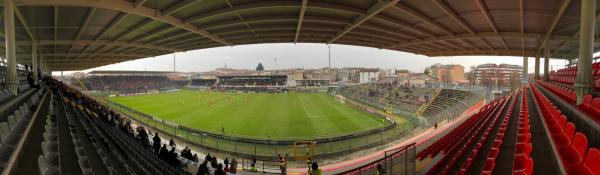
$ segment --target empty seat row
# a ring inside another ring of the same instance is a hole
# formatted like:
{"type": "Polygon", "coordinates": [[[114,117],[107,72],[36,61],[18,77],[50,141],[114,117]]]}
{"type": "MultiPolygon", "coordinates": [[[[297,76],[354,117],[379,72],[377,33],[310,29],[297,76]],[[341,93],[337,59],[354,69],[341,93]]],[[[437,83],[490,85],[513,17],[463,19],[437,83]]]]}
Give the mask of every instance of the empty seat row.
{"type": "MultiPolygon", "coordinates": [[[[59,141],[58,124],[56,116],[52,112],[55,110],[51,110],[49,114],[45,117],[44,123],[43,140],[41,145],[42,151],[42,155],[38,156],[38,166],[41,175],[55,175],[60,174],[60,164],[59,141]]],[[[50,104],[50,109],[52,109],[54,105],[50,104]]]]}
{"type": "Polygon", "coordinates": [[[6,118],[6,121],[0,121],[0,164],[4,167],[6,162],[10,159],[15,149],[26,130],[29,123],[30,123],[33,113],[30,108],[40,102],[40,96],[43,94],[44,90],[42,89],[32,95],[28,100],[24,102],[16,108],[14,112],[6,118]]]}
{"type": "MultiPolygon", "coordinates": [[[[498,101],[493,101],[485,106],[481,108],[481,110],[450,131],[451,132],[445,135],[428,147],[422,151],[417,154],[417,158],[421,160],[429,156],[436,156],[440,152],[445,151],[447,145],[463,135],[467,132],[474,128],[475,125],[479,122],[487,115],[492,112],[495,107],[498,107],[501,100],[496,100],[498,101]]],[[[435,136],[438,137],[442,135],[442,134],[435,136]]]]}
{"type": "Polygon", "coordinates": [[[577,132],[574,123],[567,121],[567,117],[561,113],[553,103],[546,97],[543,94],[536,86],[532,84],[531,89],[534,95],[547,130],[550,135],[550,139],[552,142],[562,161],[562,166],[571,174],[600,174],[600,167],[597,165],[600,164],[600,151],[596,148],[592,148],[588,149],[587,137],[583,133],[577,132]]]}
{"type": "Polygon", "coordinates": [[[435,155],[438,149],[444,153],[442,159],[436,163],[434,165],[426,174],[437,174],[439,173],[444,174],[449,172],[459,161],[464,156],[465,156],[470,147],[474,147],[474,149],[480,149],[482,145],[479,141],[481,141],[481,136],[489,135],[489,132],[483,132],[487,129],[498,119],[502,111],[504,110],[507,103],[512,96],[513,95],[500,98],[493,101],[472,117],[473,120],[468,120],[438,141],[428,148],[423,151],[427,152],[420,154],[428,155],[430,154],[435,155]],[[428,153],[433,151],[433,153],[428,153]]]}
{"type": "MultiPolygon", "coordinates": [[[[513,99],[507,109],[505,115],[501,118],[497,117],[493,118],[492,122],[486,129],[485,133],[481,136],[479,141],[476,146],[471,152],[467,158],[466,162],[462,166],[457,174],[467,174],[468,169],[470,168],[474,160],[477,155],[483,152],[482,147],[487,142],[492,143],[492,147],[490,148],[490,152],[487,156],[486,162],[490,160],[492,164],[498,154],[499,148],[506,131],[506,127],[511,116],[517,101],[516,99],[513,99]],[[490,134],[492,134],[492,130],[496,127],[498,122],[501,122],[496,136],[494,140],[487,140],[490,138],[490,134]]],[[[490,173],[492,169],[493,171],[493,166],[489,165],[488,164],[488,168],[491,168],[490,173]]],[[[499,112],[495,115],[501,115],[501,112],[499,112]]],[[[488,170],[482,170],[482,175],[484,171],[488,172],[488,170]]],[[[519,92],[514,96],[518,96],[519,92]]]]}
{"type": "Polygon", "coordinates": [[[595,98],[591,95],[585,95],[583,101],[578,107],[588,114],[596,121],[600,123],[600,97],[595,97],[595,98]]]}
{"type": "MultiPolygon", "coordinates": [[[[586,95],[584,98],[583,103],[579,105],[579,108],[586,113],[590,115],[587,115],[600,124],[600,97],[595,97],[595,98],[591,95],[586,95]]],[[[574,90],[556,85],[548,82],[537,81],[537,83],[563,99],[569,103],[574,104],[576,103],[576,95],[574,90]]]]}
{"type": "Polygon", "coordinates": [[[527,87],[524,87],[519,115],[517,131],[517,141],[515,147],[514,157],[513,164],[513,174],[527,175],[531,175],[533,171],[533,160],[531,157],[532,146],[531,141],[531,134],[530,130],[531,128],[529,116],[529,111],[527,99],[527,87]]]}
{"type": "MultiPolygon", "coordinates": [[[[86,152],[82,142],[88,141],[84,139],[86,139],[77,134],[77,129],[74,127],[69,127],[69,132],[71,136],[75,151],[78,161],[77,161],[83,175],[90,175],[94,174],[89,161],[87,152],[86,152]]],[[[71,114],[65,111],[65,116],[67,120],[68,125],[71,126],[79,125],[79,124],[74,118],[71,114]]]]}

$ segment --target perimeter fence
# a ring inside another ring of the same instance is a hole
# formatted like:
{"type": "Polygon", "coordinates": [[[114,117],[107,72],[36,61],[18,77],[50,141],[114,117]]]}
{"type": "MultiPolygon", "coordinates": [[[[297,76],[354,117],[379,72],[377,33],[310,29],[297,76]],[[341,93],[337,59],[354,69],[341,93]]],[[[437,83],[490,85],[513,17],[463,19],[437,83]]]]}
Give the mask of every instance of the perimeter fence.
{"type": "MultiPolygon", "coordinates": [[[[271,159],[281,155],[290,158],[295,157],[294,152],[298,151],[304,154],[305,150],[294,150],[293,144],[299,141],[311,141],[315,144],[311,154],[313,158],[320,158],[350,153],[355,151],[382,145],[398,139],[404,137],[417,127],[417,119],[413,117],[408,117],[402,116],[408,120],[399,126],[394,119],[372,111],[367,111],[374,115],[386,119],[389,124],[384,127],[344,134],[325,136],[310,139],[304,138],[278,138],[241,136],[216,133],[183,126],[176,123],[158,118],[109,100],[103,100],[106,104],[114,109],[119,111],[137,122],[146,126],[162,132],[179,138],[197,146],[203,147],[218,152],[225,152],[233,155],[249,157],[255,156],[261,159],[271,159]]],[[[360,108],[368,108],[356,102],[350,101],[348,105],[355,105],[360,108]]]]}

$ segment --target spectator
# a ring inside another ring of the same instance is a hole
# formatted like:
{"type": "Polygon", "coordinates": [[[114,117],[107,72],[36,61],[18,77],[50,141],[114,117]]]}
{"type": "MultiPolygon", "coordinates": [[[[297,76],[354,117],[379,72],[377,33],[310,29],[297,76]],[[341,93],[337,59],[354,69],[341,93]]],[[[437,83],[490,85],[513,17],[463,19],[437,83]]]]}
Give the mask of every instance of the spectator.
{"type": "Polygon", "coordinates": [[[236,174],[237,170],[237,161],[235,159],[234,157],[230,163],[230,167],[229,171],[230,170],[229,172],[235,174],[236,174]]]}
{"type": "Polygon", "coordinates": [[[311,166],[311,170],[308,171],[308,174],[311,175],[322,175],[322,173],[318,166],[319,165],[315,162],[313,162],[311,166]]]}
{"type": "Polygon", "coordinates": [[[209,170],[207,166],[207,160],[206,160],[201,164],[200,164],[197,172],[196,175],[209,175],[209,170]]]}
{"type": "Polygon", "coordinates": [[[211,162],[212,157],[211,157],[210,153],[207,153],[206,157],[205,155],[205,160],[211,162]]]}
{"type": "Polygon", "coordinates": [[[169,142],[169,146],[175,147],[176,145],[172,137],[169,142]]]}
{"type": "Polygon", "coordinates": [[[281,174],[286,174],[286,169],[287,171],[285,158],[283,158],[280,154],[279,159],[280,159],[279,161],[280,171],[281,169],[281,174]]]}
{"type": "Polygon", "coordinates": [[[214,175],[226,175],[226,174],[223,170],[223,166],[222,164],[218,164],[217,167],[214,172],[214,175]]]}
{"type": "Polygon", "coordinates": [[[137,137],[142,145],[145,147],[149,146],[148,145],[148,135],[144,128],[140,126],[139,126],[137,130],[138,130],[138,134],[137,137]]]}
{"type": "Polygon", "coordinates": [[[153,149],[156,154],[158,154],[161,146],[161,141],[160,137],[159,137],[157,132],[156,132],[153,138],[153,149]]]}
{"type": "Polygon", "coordinates": [[[196,162],[200,162],[199,161],[197,154],[194,154],[192,158],[192,161],[198,163],[196,162]]]}
{"type": "Polygon", "coordinates": [[[160,149],[159,153],[159,157],[162,159],[166,159],[168,156],[168,151],[166,145],[167,144],[163,144],[163,145],[160,149]]]}
{"type": "Polygon", "coordinates": [[[212,160],[211,163],[211,167],[216,168],[217,168],[218,164],[217,159],[214,155],[211,159],[212,160]]]}
{"type": "Polygon", "coordinates": [[[228,158],[225,158],[224,163],[224,167],[225,165],[224,170],[225,172],[229,172],[229,162],[228,158]]]}
{"type": "Polygon", "coordinates": [[[251,171],[256,172],[257,172],[256,165],[256,161],[257,161],[255,156],[253,156],[252,159],[251,167],[251,171]]]}

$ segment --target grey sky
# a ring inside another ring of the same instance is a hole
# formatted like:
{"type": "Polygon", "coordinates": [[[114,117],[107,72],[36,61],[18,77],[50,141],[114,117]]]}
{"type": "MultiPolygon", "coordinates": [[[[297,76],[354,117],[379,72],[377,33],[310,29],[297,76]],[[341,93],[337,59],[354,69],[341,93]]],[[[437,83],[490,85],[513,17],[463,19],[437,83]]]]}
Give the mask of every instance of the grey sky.
{"type": "MultiPolygon", "coordinates": [[[[224,67],[225,63],[231,68],[237,68],[254,69],[258,63],[262,62],[266,69],[274,69],[274,58],[278,58],[276,68],[316,68],[327,67],[328,61],[327,44],[297,44],[285,43],[283,44],[264,44],[244,45],[229,47],[221,47],[176,53],[176,70],[183,72],[202,72],[224,67]]],[[[486,63],[504,63],[522,65],[522,57],[476,56],[446,57],[429,57],[410,53],[365,47],[333,44],[331,48],[332,58],[332,67],[376,67],[386,69],[406,69],[416,72],[422,72],[426,66],[436,63],[451,64],[462,64],[468,72],[470,66],[486,63]]],[[[160,71],[173,71],[173,54],[159,56],[114,64],[87,70],[137,70],[160,71]]],[[[551,68],[562,68],[567,62],[563,60],[551,60],[551,68]]],[[[529,62],[530,72],[533,72],[534,59],[530,57],[529,62]]]]}

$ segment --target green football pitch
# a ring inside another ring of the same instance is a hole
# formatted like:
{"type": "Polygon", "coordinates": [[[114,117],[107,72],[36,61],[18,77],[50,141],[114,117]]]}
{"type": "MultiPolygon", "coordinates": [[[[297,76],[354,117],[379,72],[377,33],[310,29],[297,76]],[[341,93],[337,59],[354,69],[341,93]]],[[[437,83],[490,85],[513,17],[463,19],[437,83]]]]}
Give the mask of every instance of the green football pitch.
{"type": "Polygon", "coordinates": [[[109,99],[130,108],[184,126],[214,133],[221,133],[223,128],[226,135],[256,138],[299,138],[303,139],[318,138],[350,134],[386,126],[390,123],[361,110],[339,102],[333,97],[325,93],[232,93],[185,90],[181,91],[147,95],[114,97],[109,99]]]}

